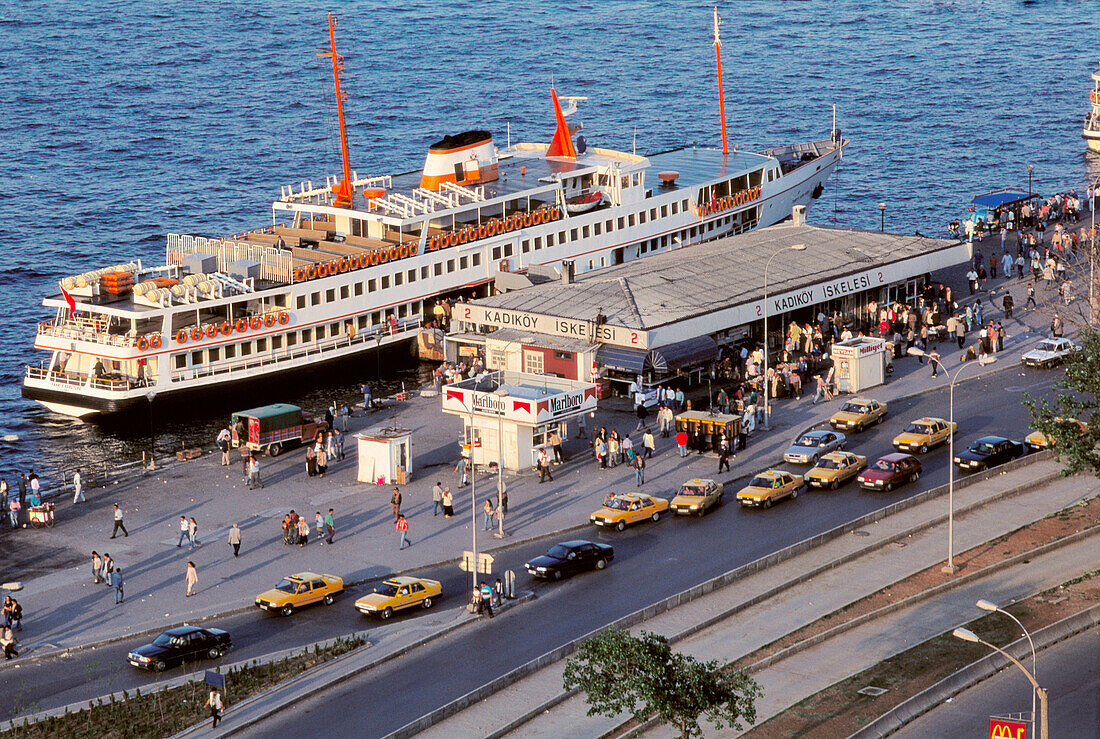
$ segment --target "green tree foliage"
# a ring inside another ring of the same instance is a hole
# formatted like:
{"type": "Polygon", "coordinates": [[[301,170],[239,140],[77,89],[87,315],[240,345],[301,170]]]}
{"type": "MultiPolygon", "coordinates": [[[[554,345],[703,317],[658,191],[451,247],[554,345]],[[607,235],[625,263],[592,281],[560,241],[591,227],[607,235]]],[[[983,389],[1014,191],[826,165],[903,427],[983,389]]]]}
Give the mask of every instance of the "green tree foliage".
{"type": "Polygon", "coordinates": [[[1056,400],[1052,404],[1044,399],[1037,400],[1026,394],[1024,401],[1032,417],[1033,426],[1054,443],[1054,449],[1059,459],[1065,462],[1063,473],[1067,475],[1084,470],[1089,470],[1100,476],[1100,416],[1096,415],[1100,405],[1100,334],[1085,328],[1077,335],[1083,349],[1067,358],[1065,376],[1059,383],[1056,400]],[[1078,422],[1087,423],[1087,430],[1078,422]]]}
{"type": "Polygon", "coordinates": [[[690,656],[673,652],[665,636],[644,632],[637,638],[624,629],[612,628],[582,642],[566,664],[563,680],[565,690],[578,689],[586,693],[589,709],[587,715],[613,716],[628,711],[640,723],[654,714],[663,722],[678,728],[682,738],[702,735],[699,719],[703,716],[719,730],[727,724],[736,730],[743,730],[742,718],[750,725],[756,721],[755,702],[762,692],[758,684],[743,671],[727,672],[718,661],[701,662],[690,656]]]}

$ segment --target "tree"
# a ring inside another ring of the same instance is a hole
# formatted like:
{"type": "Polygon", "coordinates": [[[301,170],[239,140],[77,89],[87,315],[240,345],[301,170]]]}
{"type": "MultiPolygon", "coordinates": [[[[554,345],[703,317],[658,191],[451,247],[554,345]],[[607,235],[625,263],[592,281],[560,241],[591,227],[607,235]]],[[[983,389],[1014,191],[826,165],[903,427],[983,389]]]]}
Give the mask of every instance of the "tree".
{"type": "Polygon", "coordinates": [[[1056,399],[1052,404],[1044,399],[1036,400],[1027,394],[1023,400],[1031,415],[1034,427],[1052,441],[1058,458],[1067,462],[1062,474],[1068,475],[1083,470],[1090,470],[1100,477],[1100,417],[1096,414],[1100,406],[1100,333],[1085,328],[1078,335],[1078,340],[1082,345],[1081,351],[1067,357],[1065,376],[1059,383],[1056,399]],[[1083,422],[1087,427],[1076,422],[1083,422]]]}
{"type": "Polygon", "coordinates": [[[762,693],[760,686],[743,671],[726,671],[718,661],[701,662],[690,656],[673,652],[665,636],[644,632],[637,638],[625,630],[613,627],[581,642],[576,653],[567,660],[563,678],[564,690],[578,689],[585,692],[589,707],[587,715],[614,716],[627,710],[638,722],[644,722],[654,713],[665,723],[677,727],[683,738],[702,735],[699,719],[703,715],[719,730],[727,723],[735,730],[742,730],[741,718],[750,725],[756,721],[755,701],[762,693]]]}

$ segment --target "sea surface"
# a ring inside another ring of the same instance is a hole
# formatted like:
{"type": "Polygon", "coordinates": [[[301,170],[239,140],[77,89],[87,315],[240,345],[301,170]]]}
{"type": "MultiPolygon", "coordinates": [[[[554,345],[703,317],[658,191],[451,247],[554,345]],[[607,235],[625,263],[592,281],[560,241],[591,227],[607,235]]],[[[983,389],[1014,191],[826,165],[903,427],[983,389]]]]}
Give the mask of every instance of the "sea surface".
{"type": "MultiPolygon", "coordinates": [[[[19,397],[24,366],[43,358],[32,348],[35,324],[53,314],[39,304],[62,277],[134,258],[161,263],[167,231],[219,236],[270,223],[270,203],[282,185],[323,179],[341,167],[329,62],[315,54],[328,40],[326,12],[338,9],[337,48],[344,55],[351,162],[360,174],[418,170],[430,143],[449,133],[486,127],[498,141],[548,141],[554,127],[548,91],[588,97],[577,114],[590,145],[649,153],[685,144],[719,145],[711,6],[694,2],[517,0],[513,2],[252,2],[248,3],[33,1],[0,4],[0,356],[0,476],[33,466],[48,477],[76,465],[133,460],[147,446],[147,421],[139,418],[106,427],[54,415],[19,397]]],[[[1100,171],[1100,159],[1087,153],[1079,132],[1100,51],[1100,3],[1083,1],[859,2],[848,0],[743,0],[722,3],[726,112],[731,142],[750,150],[829,136],[835,104],[838,126],[852,141],[840,169],[810,213],[811,222],[856,227],[939,235],[975,194],[1006,186],[1027,187],[1029,163],[1039,193],[1080,188],[1100,171]]],[[[156,422],[158,450],[211,440],[214,424],[234,408],[196,408],[195,417],[156,422]]],[[[314,408],[334,397],[352,400],[359,382],[373,375],[373,359],[365,359],[363,374],[305,388],[297,401],[314,408]]],[[[418,374],[383,371],[390,390],[418,374]]]]}

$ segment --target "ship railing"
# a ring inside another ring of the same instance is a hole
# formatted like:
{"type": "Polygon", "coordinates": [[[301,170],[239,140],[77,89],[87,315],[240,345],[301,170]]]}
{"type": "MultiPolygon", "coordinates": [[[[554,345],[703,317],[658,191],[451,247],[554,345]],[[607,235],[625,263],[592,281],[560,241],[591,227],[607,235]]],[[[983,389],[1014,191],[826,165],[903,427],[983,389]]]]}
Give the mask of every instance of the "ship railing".
{"type": "Polygon", "coordinates": [[[356,331],[353,335],[343,334],[339,336],[269,352],[228,360],[223,360],[209,365],[171,371],[171,381],[175,382],[238,373],[309,357],[322,358],[328,354],[362,344],[379,347],[388,341],[404,338],[419,331],[422,324],[422,318],[417,316],[398,320],[392,327],[388,325],[378,326],[362,331],[356,331]]]}
{"type": "Polygon", "coordinates": [[[26,378],[31,379],[48,381],[74,387],[120,392],[146,386],[146,382],[129,377],[97,377],[84,373],[77,373],[50,368],[44,365],[26,367],[26,378]]]}
{"type": "Polygon", "coordinates": [[[290,250],[268,245],[169,233],[167,234],[166,263],[174,265],[182,265],[184,258],[196,254],[208,254],[216,257],[216,264],[218,272],[228,272],[231,263],[241,260],[253,261],[260,264],[261,279],[287,284],[293,282],[293,256],[290,250]]]}
{"type": "Polygon", "coordinates": [[[73,318],[61,323],[53,321],[43,322],[38,325],[38,333],[66,339],[84,341],[119,347],[133,347],[137,341],[136,337],[123,334],[114,334],[103,332],[104,320],[82,318],[73,318]]]}

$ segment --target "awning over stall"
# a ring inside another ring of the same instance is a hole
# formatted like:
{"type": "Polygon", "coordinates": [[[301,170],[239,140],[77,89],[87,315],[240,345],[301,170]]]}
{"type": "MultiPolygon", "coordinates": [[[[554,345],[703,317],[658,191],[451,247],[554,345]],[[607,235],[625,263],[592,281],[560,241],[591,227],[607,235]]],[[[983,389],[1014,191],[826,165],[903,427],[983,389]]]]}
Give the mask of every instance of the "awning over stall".
{"type": "Polygon", "coordinates": [[[648,364],[654,371],[661,372],[675,371],[681,368],[713,361],[719,355],[719,348],[715,340],[709,336],[704,335],[649,350],[648,364]]]}
{"type": "Polygon", "coordinates": [[[641,374],[645,366],[647,354],[646,349],[636,349],[606,344],[602,344],[599,349],[596,356],[597,363],[606,368],[630,373],[634,375],[641,374]]]}

